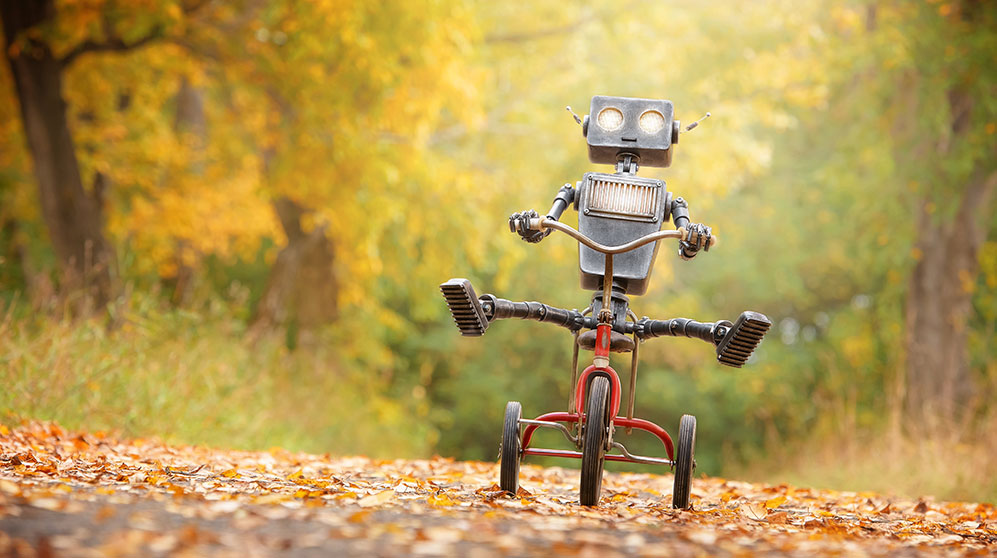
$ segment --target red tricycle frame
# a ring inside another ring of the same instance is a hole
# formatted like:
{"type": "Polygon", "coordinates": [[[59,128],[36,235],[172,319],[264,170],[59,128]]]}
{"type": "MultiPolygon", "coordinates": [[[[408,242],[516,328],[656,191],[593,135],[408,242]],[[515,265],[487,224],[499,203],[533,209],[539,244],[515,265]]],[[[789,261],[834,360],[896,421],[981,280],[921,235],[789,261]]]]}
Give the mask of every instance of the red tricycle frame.
{"type": "MultiPolygon", "coordinates": [[[[626,427],[628,433],[634,428],[648,432],[658,438],[663,445],[668,458],[664,459],[630,454],[622,444],[614,443],[610,435],[607,450],[614,447],[621,450],[621,454],[606,454],[604,458],[609,461],[667,465],[674,466],[674,449],[671,437],[663,428],[652,422],[633,417],[633,397],[631,397],[627,417],[618,416],[622,399],[622,386],[618,373],[609,365],[603,366],[592,364],[579,375],[573,394],[574,410],[567,412],[552,412],[541,415],[532,420],[519,420],[526,425],[522,435],[521,454],[549,457],[582,458],[583,453],[579,451],[536,448],[530,446],[535,430],[542,426],[554,426],[562,422],[569,423],[574,426],[584,421],[585,398],[589,379],[595,375],[599,375],[609,378],[610,384],[610,433],[614,431],[616,426],[626,427]]],[[[597,334],[595,346],[595,357],[608,359],[611,327],[607,324],[602,324],[597,327],[597,334]]],[[[578,446],[578,440],[568,430],[565,435],[578,446]]],[[[632,367],[632,374],[636,374],[636,367],[632,367]]],[[[635,383],[632,376],[631,386],[635,383]]]]}

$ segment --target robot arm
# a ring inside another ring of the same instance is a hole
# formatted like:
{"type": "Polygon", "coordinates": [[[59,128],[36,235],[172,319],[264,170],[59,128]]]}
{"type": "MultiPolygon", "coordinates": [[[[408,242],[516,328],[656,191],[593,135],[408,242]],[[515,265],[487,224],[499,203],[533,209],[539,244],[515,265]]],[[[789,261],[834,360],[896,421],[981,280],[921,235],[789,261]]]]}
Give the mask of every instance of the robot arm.
{"type": "Polygon", "coordinates": [[[670,209],[673,222],[677,228],[685,228],[688,232],[688,239],[680,242],[679,255],[683,260],[689,260],[696,256],[701,248],[707,252],[711,244],[712,229],[706,225],[695,223],[690,224],[688,204],[681,196],[672,200],[670,209]]]}
{"type": "MultiPolygon", "coordinates": [[[[509,217],[510,231],[518,233],[525,241],[533,243],[539,242],[549,234],[551,230],[539,231],[528,230],[529,219],[539,217],[538,213],[533,209],[519,213],[515,213],[509,217]]],[[[558,192],[546,217],[557,221],[568,206],[574,202],[576,191],[572,185],[566,183],[558,192]]]]}

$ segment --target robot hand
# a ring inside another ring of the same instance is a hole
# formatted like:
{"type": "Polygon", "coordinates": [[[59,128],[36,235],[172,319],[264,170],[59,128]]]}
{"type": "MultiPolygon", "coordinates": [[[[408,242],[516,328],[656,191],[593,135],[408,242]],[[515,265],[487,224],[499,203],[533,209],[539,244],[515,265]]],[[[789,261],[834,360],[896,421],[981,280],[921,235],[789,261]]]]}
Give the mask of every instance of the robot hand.
{"type": "Polygon", "coordinates": [[[708,251],[712,243],[712,231],[710,227],[702,224],[693,223],[687,226],[688,235],[686,240],[680,242],[680,247],[678,253],[683,260],[687,260],[691,259],[697,255],[700,249],[708,251]]]}
{"type": "Polygon", "coordinates": [[[550,234],[551,230],[539,231],[529,229],[529,219],[540,218],[539,214],[534,210],[531,210],[520,213],[515,213],[509,217],[509,223],[510,231],[518,233],[524,241],[532,243],[537,243],[550,234]]]}

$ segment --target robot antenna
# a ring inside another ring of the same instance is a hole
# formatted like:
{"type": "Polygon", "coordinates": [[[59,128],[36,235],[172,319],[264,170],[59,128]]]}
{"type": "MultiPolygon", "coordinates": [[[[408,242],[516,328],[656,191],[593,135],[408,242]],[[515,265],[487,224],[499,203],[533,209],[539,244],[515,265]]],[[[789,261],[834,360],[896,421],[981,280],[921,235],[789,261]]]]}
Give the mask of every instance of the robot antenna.
{"type": "Polygon", "coordinates": [[[580,125],[582,125],[582,119],[572,110],[570,106],[566,106],[566,110],[571,114],[576,122],[580,125]]]}
{"type": "Polygon", "coordinates": [[[692,130],[698,126],[702,121],[710,117],[712,113],[708,112],[703,117],[696,121],[690,124],[680,131],[683,133],[688,132],[692,130]]]}

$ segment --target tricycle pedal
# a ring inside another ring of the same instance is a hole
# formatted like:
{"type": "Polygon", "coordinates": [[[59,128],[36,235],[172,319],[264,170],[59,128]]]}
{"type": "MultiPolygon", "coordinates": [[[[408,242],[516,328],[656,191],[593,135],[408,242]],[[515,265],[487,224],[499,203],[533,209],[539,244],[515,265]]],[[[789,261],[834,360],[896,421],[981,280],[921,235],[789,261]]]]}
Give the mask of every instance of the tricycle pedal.
{"type": "Polygon", "coordinates": [[[483,336],[489,324],[487,318],[470,281],[463,278],[453,278],[439,286],[445,298],[454,320],[462,336],[483,336]]]}
{"type": "Polygon", "coordinates": [[[717,350],[717,360],[722,364],[733,367],[740,367],[744,365],[771,326],[771,321],[764,315],[757,312],[745,311],[738,318],[718,345],[717,350]]]}

